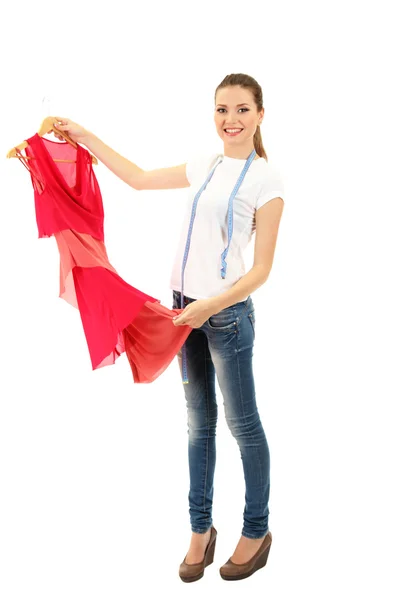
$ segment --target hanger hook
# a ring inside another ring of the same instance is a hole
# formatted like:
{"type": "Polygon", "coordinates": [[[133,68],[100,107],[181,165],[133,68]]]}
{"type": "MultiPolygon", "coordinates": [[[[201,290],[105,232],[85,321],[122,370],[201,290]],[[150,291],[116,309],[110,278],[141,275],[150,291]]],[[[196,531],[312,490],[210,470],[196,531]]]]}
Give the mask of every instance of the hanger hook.
{"type": "Polygon", "coordinates": [[[51,98],[48,96],[44,96],[42,100],[42,108],[43,118],[45,118],[49,116],[51,116],[50,110],[51,106],[51,98]]]}

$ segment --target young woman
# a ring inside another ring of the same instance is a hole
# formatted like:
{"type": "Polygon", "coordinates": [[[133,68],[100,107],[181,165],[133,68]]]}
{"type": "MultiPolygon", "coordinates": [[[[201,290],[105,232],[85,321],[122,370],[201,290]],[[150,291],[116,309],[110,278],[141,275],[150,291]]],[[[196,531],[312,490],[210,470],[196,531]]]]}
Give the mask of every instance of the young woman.
{"type": "Polygon", "coordinates": [[[257,409],[252,363],[255,334],[255,310],[250,294],[267,281],[272,265],[283,206],[284,187],[279,171],[268,163],[261,137],[260,128],[264,115],[262,91],[256,80],[244,73],[226,76],[216,89],[214,119],[217,132],[223,142],[223,154],[210,154],[174,167],[145,171],[107,146],[92,133],[68,119],[57,117],[59,129],[67,132],[73,140],[84,145],[117,176],[136,190],[190,188],[186,214],[171,276],[173,308],[185,308],[174,322],[176,326],[190,325],[193,329],[178,355],[188,413],[188,447],[190,486],[188,499],[192,535],[189,549],[179,569],[180,578],[187,583],[203,577],[205,567],[213,562],[217,534],[212,521],[213,482],[215,469],[217,408],[215,386],[216,376],[223,398],[226,422],[239,447],[246,487],[243,529],[234,553],[219,570],[223,579],[241,579],[247,577],[266,564],[272,538],[269,528],[270,459],[267,441],[257,409]],[[254,265],[246,274],[242,254],[255,231],[254,265]]]}

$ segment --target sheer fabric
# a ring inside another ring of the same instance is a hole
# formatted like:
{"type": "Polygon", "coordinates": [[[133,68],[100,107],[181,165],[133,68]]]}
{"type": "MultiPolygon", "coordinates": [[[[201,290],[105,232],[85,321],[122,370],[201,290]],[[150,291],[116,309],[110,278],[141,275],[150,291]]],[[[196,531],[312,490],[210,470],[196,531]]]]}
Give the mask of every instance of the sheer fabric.
{"type": "Polygon", "coordinates": [[[104,214],[101,192],[93,169],[89,152],[78,144],[76,149],[67,142],[62,143],[54,142],[36,134],[26,140],[28,144],[25,150],[26,157],[19,152],[18,156],[30,173],[34,193],[35,209],[39,238],[55,236],[60,256],[60,297],[79,310],[91,360],[92,370],[112,364],[125,351],[132,371],[134,383],[150,383],[162,374],[174,358],[193,329],[187,325],[177,327],[173,324],[172,317],[181,313],[182,309],[169,309],[160,304],[159,300],[135,288],[122,279],[109,261],[104,241],[104,214]],[[64,160],[73,162],[55,162],[54,159],[64,160]]]}

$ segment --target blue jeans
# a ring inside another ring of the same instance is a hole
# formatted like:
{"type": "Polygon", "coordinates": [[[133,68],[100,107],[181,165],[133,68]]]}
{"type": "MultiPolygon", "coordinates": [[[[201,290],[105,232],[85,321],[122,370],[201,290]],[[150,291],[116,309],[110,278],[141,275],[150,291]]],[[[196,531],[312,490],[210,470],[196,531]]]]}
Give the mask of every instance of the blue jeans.
{"type": "MultiPolygon", "coordinates": [[[[256,404],[255,389],[252,366],[253,348],[255,336],[255,314],[253,302],[250,295],[247,300],[235,304],[210,317],[201,327],[192,330],[186,341],[187,368],[189,383],[183,385],[186,401],[188,420],[188,451],[190,486],[188,498],[191,528],[193,532],[205,533],[212,525],[212,507],[214,487],[214,475],[216,460],[216,441],[217,407],[215,387],[216,374],[223,399],[226,422],[239,447],[245,482],[245,500],[242,535],[251,538],[262,538],[269,530],[268,526],[270,482],[270,458],[269,449],[256,404]]],[[[173,308],[181,308],[181,292],[173,290],[173,308]]],[[[177,354],[180,370],[182,375],[182,350],[177,354]]],[[[195,300],[184,296],[184,307],[195,300]]]]}

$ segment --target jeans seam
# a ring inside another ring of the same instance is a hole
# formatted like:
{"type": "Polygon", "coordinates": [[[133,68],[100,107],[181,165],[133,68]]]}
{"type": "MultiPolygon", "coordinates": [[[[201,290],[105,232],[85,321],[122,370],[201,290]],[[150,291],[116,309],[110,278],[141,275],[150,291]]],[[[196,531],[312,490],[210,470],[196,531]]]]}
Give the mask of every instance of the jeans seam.
{"type": "Polygon", "coordinates": [[[255,341],[255,325],[252,314],[253,316],[254,310],[250,311],[248,315],[253,331],[253,337],[255,341]]]}
{"type": "MultiPolygon", "coordinates": [[[[241,410],[244,420],[247,431],[251,438],[254,444],[254,437],[251,433],[247,422],[247,418],[244,410],[243,401],[242,379],[241,378],[239,360],[239,353],[236,354],[237,360],[237,368],[239,380],[240,396],[241,410]]],[[[259,464],[258,463],[259,472],[262,473],[262,466],[259,453],[259,447],[256,443],[255,445],[257,448],[257,456],[259,464]]],[[[256,400],[255,403],[256,405],[256,400]]],[[[258,412],[258,407],[257,410],[258,412]]]]}
{"type": "Polygon", "coordinates": [[[204,356],[205,378],[206,399],[207,413],[207,430],[206,455],[206,461],[205,476],[204,485],[203,506],[203,510],[205,514],[206,508],[206,493],[207,487],[208,465],[209,444],[210,430],[209,402],[209,394],[207,374],[207,361],[206,350],[207,338],[208,337],[204,336],[204,356]]]}
{"type": "MultiPolygon", "coordinates": [[[[241,316],[237,316],[236,319],[237,324],[239,324],[242,319],[246,314],[247,317],[250,311],[249,312],[250,300],[251,296],[249,296],[244,305],[242,308],[241,314],[240,312],[239,315],[241,316]]],[[[238,312],[236,307],[236,316],[238,312]]]]}

